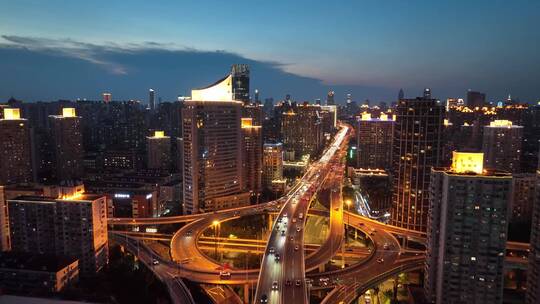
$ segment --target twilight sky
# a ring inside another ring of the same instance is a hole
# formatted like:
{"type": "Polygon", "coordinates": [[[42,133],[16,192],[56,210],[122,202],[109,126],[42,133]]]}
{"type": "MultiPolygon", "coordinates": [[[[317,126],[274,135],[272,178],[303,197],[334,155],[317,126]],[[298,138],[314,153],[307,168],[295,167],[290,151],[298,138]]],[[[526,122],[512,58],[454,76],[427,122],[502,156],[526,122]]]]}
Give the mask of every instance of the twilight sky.
{"type": "Polygon", "coordinates": [[[391,101],[395,99],[399,88],[403,87],[407,97],[419,95],[423,87],[431,87],[436,98],[463,97],[468,88],[486,92],[491,101],[499,100],[510,94],[524,101],[535,102],[540,99],[540,1],[512,0],[437,1],[403,0],[370,1],[364,0],[309,1],[305,0],[248,1],[132,0],[128,1],[108,0],[79,1],[41,0],[0,0],[0,101],[12,95],[29,101],[79,97],[97,99],[102,91],[112,91],[114,99],[145,99],[148,88],[152,86],[165,101],[179,94],[188,94],[190,88],[203,86],[225,75],[232,63],[249,63],[252,67],[252,89],[259,88],[262,97],[282,98],[288,92],[297,100],[323,99],[329,89],[335,90],[339,101],[350,91],[356,100],[391,101]]]}

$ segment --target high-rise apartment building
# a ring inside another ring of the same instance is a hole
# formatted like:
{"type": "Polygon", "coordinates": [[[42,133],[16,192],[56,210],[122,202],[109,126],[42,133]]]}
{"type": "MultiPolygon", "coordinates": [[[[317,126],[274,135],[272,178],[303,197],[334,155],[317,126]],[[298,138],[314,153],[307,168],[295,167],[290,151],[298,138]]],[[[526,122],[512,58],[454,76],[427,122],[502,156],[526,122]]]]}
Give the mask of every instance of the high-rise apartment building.
{"type": "Polygon", "coordinates": [[[155,131],[153,136],[147,136],[147,167],[151,169],[159,169],[165,171],[169,171],[171,168],[171,140],[169,136],[165,136],[164,131],[155,131]]]}
{"type": "Polygon", "coordinates": [[[149,89],[149,95],[148,106],[151,111],[152,111],[156,110],[155,95],[155,90],[153,89],[149,89]]]}
{"type": "Polygon", "coordinates": [[[213,85],[205,88],[192,91],[193,100],[185,101],[182,111],[183,149],[183,180],[184,210],[190,214],[249,204],[250,193],[242,192],[244,183],[243,179],[242,150],[243,144],[241,122],[242,102],[232,100],[232,89],[231,76],[229,75],[213,85]]]}
{"type": "Polygon", "coordinates": [[[485,155],[484,166],[488,169],[506,171],[514,173],[520,172],[521,153],[523,138],[523,127],[515,125],[510,121],[506,120],[497,120],[490,122],[489,126],[484,126],[482,150],[485,155]]]}
{"type": "Polygon", "coordinates": [[[540,302],[540,163],[536,172],[536,185],[535,196],[532,219],[530,243],[530,248],[527,272],[527,286],[526,299],[525,303],[530,304],[535,304],[540,302]]]}
{"type": "Polygon", "coordinates": [[[467,93],[467,105],[469,108],[482,107],[486,105],[486,95],[483,93],[478,92],[469,90],[467,93]]]}
{"type": "Polygon", "coordinates": [[[50,254],[72,256],[79,259],[81,275],[92,275],[102,269],[108,262],[107,210],[105,197],[97,195],[88,195],[80,193],[80,187],[77,191],[61,198],[34,196],[20,196],[8,201],[10,234],[12,251],[39,252],[50,254]]]}
{"type": "Polygon", "coordinates": [[[260,193],[262,189],[262,147],[262,133],[261,126],[254,125],[252,118],[242,118],[241,124],[243,143],[242,147],[243,161],[242,163],[243,167],[243,173],[244,191],[251,192],[253,196],[260,193]]]}
{"type": "Polygon", "coordinates": [[[327,105],[336,105],[335,100],[335,92],[333,91],[329,91],[327,95],[326,104],[327,105]]]}
{"type": "Polygon", "coordinates": [[[0,185],[30,182],[32,179],[31,149],[29,122],[25,119],[21,118],[19,109],[15,108],[3,108],[3,117],[0,121],[0,185]]]}
{"type": "Polygon", "coordinates": [[[245,104],[250,104],[250,72],[248,64],[234,64],[231,69],[232,83],[232,90],[233,96],[232,100],[241,101],[245,104]]]}
{"type": "Polygon", "coordinates": [[[281,132],[283,139],[284,149],[288,152],[294,152],[294,159],[299,159],[304,155],[310,154],[309,155],[314,156],[320,152],[324,145],[324,141],[322,129],[322,123],[320,114],[321,106],[305,104],[299,105],[293,104],[293,106],[288,110],[282,113],[281,118],[281,132]]]}
{"type": "Polygon", "coordinates": [[[531,222],[535,200],[536,181],[536,174],[532,173],[519,173],[517,174],[513,174],[513,196],[511,208],[511,216],[510,223],[521,223],[529,225],[531,222]]]}
{"type": "Polygon", "coordinates": [[[370,113],[363,113],[357,120],[357,128],[356,132],[357,142],[357,158],[356,167],[368,169],[390,169],[392,162],[392,153],[394,125],[395,121],[393,117],[383,113],[377,118],[373,118],[370,113]]]}
{"type": "Polygon", "coordinates": [[[263,106],[259,104],[250,104],[248,105],[244,105],[242,109],[242,117],[245,118],[251,118],[252,120],[252,124],[256,126],[262,126],[264,119],[263,106]]]}
{"type": "Polygon", "coordinates": [[[262,176],[263,184],[266,189],[272,189],[272,181],[277,180],[283,180],[283,147],[282,143],[265,143],[263,149],[263,174],[262,176]]]}
{"type": "Polygon", "coordinates": [[[431,303],[482,303],[491,304],[502,303],[504,273],[503,268],[507,238],[508,208],[511,200],[512,184],[512,176],[508,173],[484,170],[483,166],[482,153],[467,153],[455,152],[451,168],[433,168],[431,175],[429,224],[427,234],[427,253],[424,286],[427,300],[431,303]]]}
{"type": "Polygon", "coordinates": [[[82,145],[82,136],[80,124],[80,119],[76,114],[74,108],[63,108],[62,115],[50,115],[50,137],[53,143],[53,161],[55,169],[53,173],[56,181],[65,181],[81,179],[83,175],[83,161],[84,153],[82,145]]]}
{"type": "Polygon", "coordinates": [[[429,188],[431,167],[439,165],[440,158],[444,108],[435,99],[419,98],[413,99],[401,99],[396,108],[396,117],[393,147],[393,165],[394,187],[393,200],[391,212],[391,224],[416,231],[426,231],[427,225],[427,217],[429,206],[429,188]]]}

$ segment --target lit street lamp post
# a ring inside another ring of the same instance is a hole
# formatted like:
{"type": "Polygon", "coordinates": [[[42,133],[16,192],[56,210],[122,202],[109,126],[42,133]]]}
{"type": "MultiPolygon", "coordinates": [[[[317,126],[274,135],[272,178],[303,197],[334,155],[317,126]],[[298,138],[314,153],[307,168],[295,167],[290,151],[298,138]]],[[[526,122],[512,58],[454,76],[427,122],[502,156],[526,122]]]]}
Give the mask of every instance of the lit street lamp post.
{"type": "Polygon", "coordinates": [[[218,238],[217,233],[218,235],[218,229],[220,222],[218,220],[214,220],[212,224],[213,224],[214,228],[215,247],[215,256],[217,260],[218,258],[218,238]]]}

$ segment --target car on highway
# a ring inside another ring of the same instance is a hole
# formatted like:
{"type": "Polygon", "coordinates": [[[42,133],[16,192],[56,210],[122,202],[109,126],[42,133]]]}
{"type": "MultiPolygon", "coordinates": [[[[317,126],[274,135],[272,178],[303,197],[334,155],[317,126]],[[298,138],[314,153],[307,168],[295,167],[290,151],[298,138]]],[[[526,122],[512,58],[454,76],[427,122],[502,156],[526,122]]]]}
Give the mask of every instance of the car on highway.
{"type": "Polygon", "coordinates": [[[304,214],[302,213],[299,214],[299,219],[303,219],[304,214]]]}
{"type": "Polygon", "coordinates": [[[275,248],[273,247],[272,246],[269,250],[270,255],[271,254],[274,254],[275,252],[275,248]]]}
{"type": "Polygon", "coordinates": [[[277,281],[273,281],[272,285],[272,289],[275,290],[279,289],[278,288],[278,282],[277,281]]]}
{"type": "Polygon", "coordinates": [[[291,280],[287,279],[285,283],[286,286],[291,286],[292,284],[291,280]]]}
{"type": "Polygon", "coordinates": [[[268,296],[265,294],[263,294],[260,299],[260,303],[268,303],[268,296]]]}
{"type": "Polygon", "coordinates": [[[282,230],[281,232],[281,236],[285,236],[285,230],[282,230]]]}
{"type": "Polygon", "coordinates": [[[285,213],[283,213],[283,217],[285,218],[289,216],[288,215],[285,211],[285,213]]]}
{"type": "Polygon", "coordinates": [[[295,245],[294,250],[297,251],[299,250],[299,246],[297,245],[295,245]]]}
{"type": "Polygon", "coordinates": [[[277,220],[278,223],[282,223],[282,219],[280,216],[277,220]]]}
{"type": "Polygon", "coordinates": [[[274,256],[275,262],[279,262],[280,260],[280,254],[278,253],[277,252],[274,256]]]}
{"type": "Polygon", "coordinates": [[[322,277],[324,278],[319,278],[319,285],[322,286],[327,286],[329,282],[330,279],[327,277],[322,277]]]}
{"type": "Polygon", "coordinates": [[[227,271],[220,271],[220,275],[219,273],[220,279],[225,280],[227,280],[231,278],[231,273],[227,271]]]}
{"type": "Polygon", "coordinates": [[[301,280],[297,280],[296,279],[295,284],[297,287],[300,286],[301,286],[301,280]]]}
{"type": "Polygon", "coordinates": [[[291,242],[294,241],[294,237],[292,236],[291,235],[289,239],[291,242]]]}
{"type": "Polygon", "coordinates": [[[301,231],[301,227],[299,225],[296,229],[297,232],[300,232],[301,231]]]}
{"type": "Polygon", "coordinates": [[[153,259],[152,262],[153,265],[158,265],[159,264],[159,260],[155,259],[153,259]]]}
{"type": "Polygon", "coordinates": [[[297,221],[296,217],[293,217],[292,220],[293,223],[296,223],[297,221]]]}
{"type": "Polygon", "coordinates": [[[382,258],[378,258],[377,261],[379,263],[383,263],[384,261],[384,259],[382,258]]]}
{"type": "Polygon", "coordinates": [[[385,250],[388,250],[389,248],[389,244],[387,243],[386,242],[383,246],[384,251],[385,250]]]}

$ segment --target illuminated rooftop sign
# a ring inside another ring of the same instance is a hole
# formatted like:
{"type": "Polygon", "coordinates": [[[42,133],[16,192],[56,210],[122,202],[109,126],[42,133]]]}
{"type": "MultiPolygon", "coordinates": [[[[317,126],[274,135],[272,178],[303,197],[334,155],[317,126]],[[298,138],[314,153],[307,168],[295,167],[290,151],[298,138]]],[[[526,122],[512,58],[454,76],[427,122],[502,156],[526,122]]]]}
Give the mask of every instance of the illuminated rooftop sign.
{"type": "Polygon", "coordinates": [[[244,128],[248,128],[253,126],[253,123],[252,118],[242,118],[241,121],[241,127],[244,128]]]}
{"type": "Polygon", "coordinates": [[[63,108],[62,111],[62,116],[65,117],[76,117],[76,113],[75,108],[63,108]]]}
{"type": "Polygon", "coordinates": [[[158,138],[162,138],[166,136],[165,135],[164,131],[155,131],[154,133],[154,137],[158,138]]]}
{"type": "Polygon", "coordinates": [[[452,167],[452,171],[456,173],[470,173],[483,174],[483,159],[484,153],[479,153],[461,152],[453,151],[452,167]]]}
{"type": "Polygon", "coordinates": [[[507,120],[496,120],[491,122],[490,123],[490,127],[512,127],[513,123],[511,121],[507,120]]]}
{"type": "Polygon", "coordinates": [[[192,95],[191,99],[195,101],[233,101],[232,86],[232,76],[228,74],[228,76],[209,86],[204,88],[192,90],[192,95]]]}
{"type": "Polygon", "coordinates": [[[4,119],[9,120],[19,120],[20,118],[20,109],[16,108],[5,108],[3,112],[4,114],[4,119]]]}

